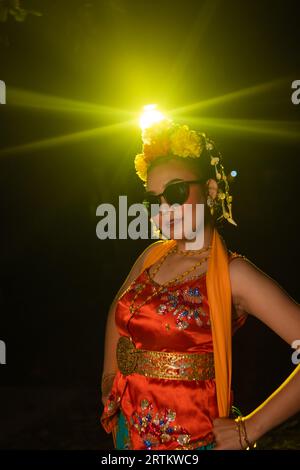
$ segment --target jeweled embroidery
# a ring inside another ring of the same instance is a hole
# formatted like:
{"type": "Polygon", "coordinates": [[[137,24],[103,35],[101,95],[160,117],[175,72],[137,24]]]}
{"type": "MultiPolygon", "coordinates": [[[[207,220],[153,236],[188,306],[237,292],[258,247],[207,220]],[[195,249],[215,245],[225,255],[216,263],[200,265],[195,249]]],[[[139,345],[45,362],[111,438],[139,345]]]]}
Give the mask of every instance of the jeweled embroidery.
{"type": "Polygon", "coordinates": [[[119,408],[121,397],[113,392],[108,396],[108,397],[104,407],[103,416],[104,417],[110,416],[115,413],[118,408],[119,408]]]}
{"type": "Polygon", "coordinates": [[[191,436],[186,429],[179,425],[175,424],[176,418],[176,411],[171,409],[166,408],[159,412],[155,412],[154,409],[153,404],[146,399],[142,399],[140,403],[140,410],[133,413],[130,420],[131,425],[136,429],[140,436],[146,449],[149,450],[161,444],[176,441],[181,446],[187,445],[190,441],[191,436]]]}

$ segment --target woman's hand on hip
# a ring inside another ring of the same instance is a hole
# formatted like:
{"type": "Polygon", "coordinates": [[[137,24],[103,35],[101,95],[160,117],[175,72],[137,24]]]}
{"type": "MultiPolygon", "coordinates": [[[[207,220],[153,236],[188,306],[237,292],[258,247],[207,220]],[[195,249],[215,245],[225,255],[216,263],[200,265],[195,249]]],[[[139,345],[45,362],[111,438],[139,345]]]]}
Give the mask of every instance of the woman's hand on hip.
{"type": "MultiPolygon", "coordinates": [[[[213,432],[215,436],[216,444],[213,450],[241,450],[246,449],[247,445],[241,432],[241,439],[238,428],[238,424],[235,419],[227,418],[216,418],[213,422],[213,432]]],[[[249,442],[253,443],[257,438],[254,431],[253,427],[253,423],[251,419],[247,420],[246,418],[245,422],[245,426],[249,442]]]]}

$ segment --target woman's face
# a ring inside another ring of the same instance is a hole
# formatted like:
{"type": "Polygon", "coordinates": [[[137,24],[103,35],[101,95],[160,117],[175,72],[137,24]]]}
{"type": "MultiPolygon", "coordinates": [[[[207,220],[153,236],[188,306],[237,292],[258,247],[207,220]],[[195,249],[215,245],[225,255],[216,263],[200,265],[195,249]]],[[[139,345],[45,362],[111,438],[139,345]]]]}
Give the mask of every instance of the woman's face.
{"type": "MultiPolygon", "coordinates": [[[[151,218],[154,223],[162,232],[167,238],[176,239],[192,239],[191,235],[187,236],[204,226],[204,206],[200,204],[206,204],[206,198],[202,186],[198,183],[188,185],[189,193],[184,204],[177,206],[170,206],[163,196],[161,196],[161,204],[159,213],[151,218]]],[[[147,181],[147,191],[156,194],[161,194],[168,185],[176,181],[189,181],[198,180],[199,176],[183,162],[172,160],[155,166],[149,171],[147,181]]]]}

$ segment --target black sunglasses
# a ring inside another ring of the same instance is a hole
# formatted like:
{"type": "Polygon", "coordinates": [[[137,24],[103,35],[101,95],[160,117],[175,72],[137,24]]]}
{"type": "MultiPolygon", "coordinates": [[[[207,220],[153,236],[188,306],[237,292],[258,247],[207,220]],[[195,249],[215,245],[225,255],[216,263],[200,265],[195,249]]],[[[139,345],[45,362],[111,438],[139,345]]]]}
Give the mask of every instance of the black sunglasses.
{"type": "Polygon", "coordinates": [[[168,184],[164,190],[161,194],[154,194],[151,192],[146,192],[143,201],[144,206],[146,207],[149,213],[153,216],[157,215],[159,211],[159,207],[161,203],[161,197],[163,196],[167,204],[171,205],[176,204],[181,205],[185,203],[189,196],[190,190],[190,184],[203,183],[203,180],[193,180],[187,181],[176,181],[168,184]],[[152,212],[150,211],[152,206],[152,212]]]}

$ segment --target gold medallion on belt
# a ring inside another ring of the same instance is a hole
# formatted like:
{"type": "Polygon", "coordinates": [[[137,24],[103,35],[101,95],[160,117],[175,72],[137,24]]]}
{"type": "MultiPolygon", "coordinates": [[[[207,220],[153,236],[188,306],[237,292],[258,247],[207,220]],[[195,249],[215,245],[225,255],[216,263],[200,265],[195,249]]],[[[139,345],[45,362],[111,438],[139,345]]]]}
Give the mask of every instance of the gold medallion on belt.
{"type": "Polygon", "coordinates": [[[135,353],[135,346],[129,337],[121,336],[118,341],[117,346],[117,352],[116,350],[118,366],[120,371],[123,375],[128,375],[134,372],[137,362],[137,356],[135,353]]]}

